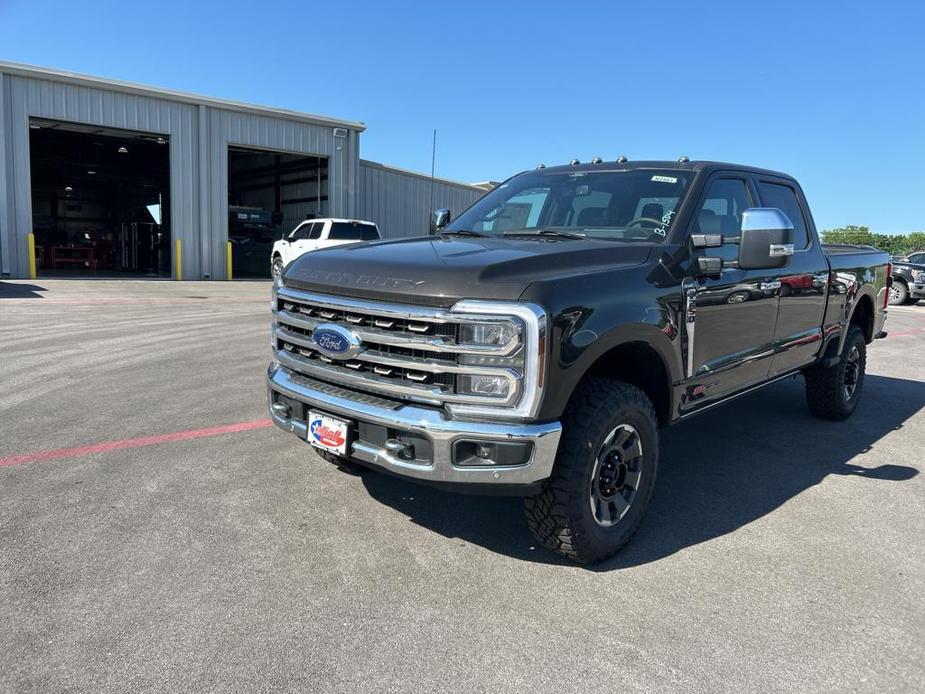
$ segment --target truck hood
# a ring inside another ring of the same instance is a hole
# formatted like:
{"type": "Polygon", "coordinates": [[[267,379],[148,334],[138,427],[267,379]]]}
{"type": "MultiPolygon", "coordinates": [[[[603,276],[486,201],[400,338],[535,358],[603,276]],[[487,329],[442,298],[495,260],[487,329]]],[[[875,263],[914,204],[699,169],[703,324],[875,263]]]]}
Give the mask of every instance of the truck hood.
{"type": "Polygon", "coordinates": [[[547,237],[536,239],[510,239],[445,237],[427,237],[359,244],[316,251],[302,256],[288,266],[283,276],[285,286],[339,295],[447,307],[461,299],[517,299],[530,284],[598,271],[638,265],[645,262],[652,250],[651,246],[590,239],[575,240],[547,237]]]}

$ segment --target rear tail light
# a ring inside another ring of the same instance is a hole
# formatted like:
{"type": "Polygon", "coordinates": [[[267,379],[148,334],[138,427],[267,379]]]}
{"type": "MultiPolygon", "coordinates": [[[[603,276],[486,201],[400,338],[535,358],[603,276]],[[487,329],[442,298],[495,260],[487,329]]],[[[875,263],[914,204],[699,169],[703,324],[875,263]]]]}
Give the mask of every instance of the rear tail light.
{"type": "Polygon", "coordinates": [[[886,277],[885,290],[884,294],[883,307],[885,310],[888,306],[889,300],[892,284],[893,283],[892,274],[893,267],[892,263],[887,263],[886,277]]]}

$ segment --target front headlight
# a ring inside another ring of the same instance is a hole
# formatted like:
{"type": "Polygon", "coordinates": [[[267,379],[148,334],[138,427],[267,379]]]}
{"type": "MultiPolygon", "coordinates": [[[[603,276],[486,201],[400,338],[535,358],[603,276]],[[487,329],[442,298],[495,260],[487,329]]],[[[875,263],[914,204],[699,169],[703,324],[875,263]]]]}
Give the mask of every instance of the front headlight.
{"type": "Polygon", "coordinates": [[[485,404],[446,404],[447,409],[454,415],[498,419],[528,419],[534,417],[539,408],[545,376],[546,328],[546,313],[538,306],[533,304],[479,300],[463,300],[452,307],[450,314],[461,314],[458,326],[457,341],[461,349],[458,364],[473,367],[472,374],[459,374],[456,379],[456,393],[485,398],[485,404]],[[491,404],[493,398],[505,403],[491,404]]]}
{"type": "Polygon", "coordinates": [[[499,322],[497,323],[464,323],[459,326],[459,333],[458,342],[462,345],[501,346],[508,345],[517,333],[517,328],[512,322],[499,322]]]}
{"type": "Polygon", "coordinates": [[[510,378],[500,375],[496,376],[492,375],[459,375],[456,381],[456,388],[458,393],[494,397],[505,398],[510,395],[512,384],[510,378]]]}

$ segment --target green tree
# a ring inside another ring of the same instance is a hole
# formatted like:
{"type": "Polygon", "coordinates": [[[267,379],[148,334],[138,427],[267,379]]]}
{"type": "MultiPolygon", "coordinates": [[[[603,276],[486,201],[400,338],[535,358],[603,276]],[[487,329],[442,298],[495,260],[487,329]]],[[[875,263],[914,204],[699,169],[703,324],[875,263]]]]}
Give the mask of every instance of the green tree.
{"type": "Polygon", "coordinates": [[[822,243],[870,245],[893,255],[904,255],[917,250],[925,250],[925,232],[915,232],[897,235],[877,234],[871,231],[868,226],[856,225],[846,225],[846,226],[822,231],[822,243]]]}

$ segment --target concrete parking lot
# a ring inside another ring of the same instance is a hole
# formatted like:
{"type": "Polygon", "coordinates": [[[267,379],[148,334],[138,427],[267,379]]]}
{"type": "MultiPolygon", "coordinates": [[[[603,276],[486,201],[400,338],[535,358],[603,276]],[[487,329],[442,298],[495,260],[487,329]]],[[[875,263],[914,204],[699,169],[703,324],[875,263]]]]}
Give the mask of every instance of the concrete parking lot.
{"type": "Polygon", "coordinates": [[[268,358],[269,284],[37,280],[0,283],[0,691],[623,691],[924,691],[925,685],[925,400],[925,305],[891,309],[887,338],[870,347],[864,398],[854,418],[844,423],[821,422],[807,414],[801,379],[788,380],[666,431],[660,477],[648,518],[633,543],[611,563],[591,569],[565,563],[532,543],[517,499],[457,496],[374,473],[349,475],[266,422],[264,372],[268,358]]]}

